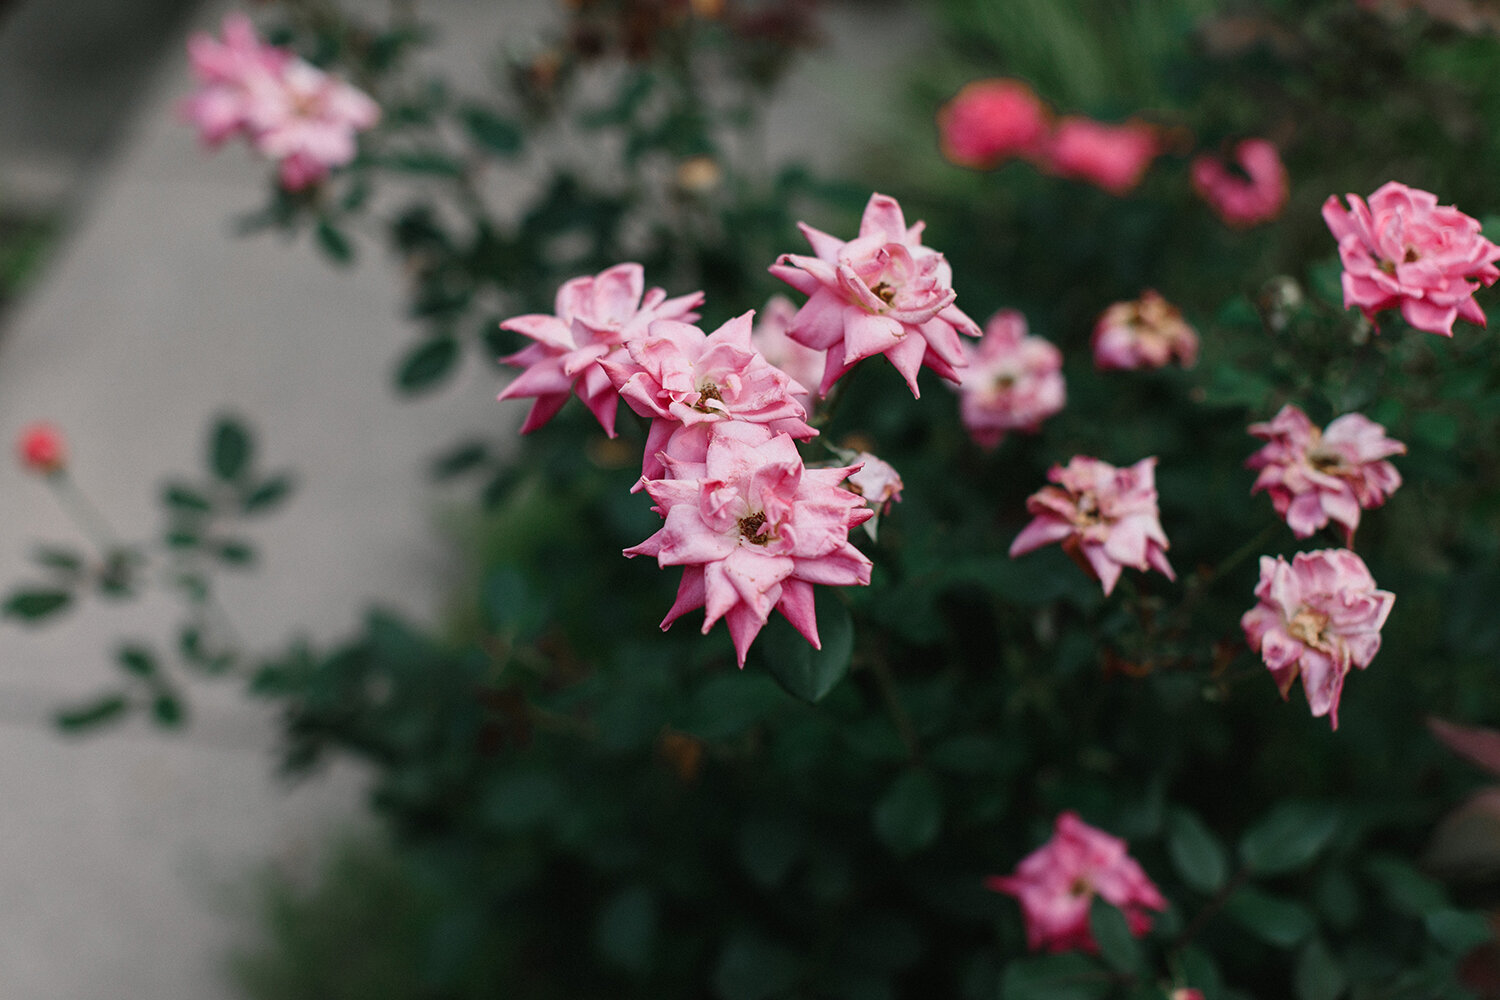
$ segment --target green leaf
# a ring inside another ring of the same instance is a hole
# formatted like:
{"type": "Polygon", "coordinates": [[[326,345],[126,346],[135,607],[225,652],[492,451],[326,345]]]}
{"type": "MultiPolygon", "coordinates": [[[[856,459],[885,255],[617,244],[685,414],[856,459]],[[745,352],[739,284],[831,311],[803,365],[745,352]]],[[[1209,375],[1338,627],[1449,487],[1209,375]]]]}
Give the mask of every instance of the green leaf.
{"type": "Polygon", "coordinates": [[[522,146],[523,135],[519,126],[510,120],[499,116],[483,106],[471,105],[461,110],[460,115],[467,132],[477,145],[491,152],[511,157],[519,152],[522,146]]]}
{"type": "Polygon", "coordinates": [[[38,564],[48,568],[68,572],[76,572],[82,569],[84,565],[84,558],[74,551],[50,546],[39,546],[33,552],[33,558],[38,564]]]}
{"type": "Polygon", "coordinates": [[[459,342],[450,334],[441,334],[425,340],[408,353],[399,366],[396,375],[396,383],[401,392],[414,393],[434,388],[451,373],[459,357],[459,342]]]}
{"type": "Polygon", "coordinates": [[[430,471],[432,478],[439,481],[449,479],[471,470],[483,463],[489,455],[486,444],[481,441],[469,441],[461,443],[433,460],[430,471]]]}
{"type": "Polygon", "coordinates": [[[185,717],[185,712],[181,701],[173,694],[169,692],[161,692],[154,697],[151,704],[152,717],[156,724],[163,728],[176,728],[183,724],[185,717]]]}
{"type": "Polygon", "coordinates": [[[354,256],[353,246],[345,234],[326,219],[320,219],[316,226],[315,233],[317,245],[330,260],[340,265],[345,265],[351,262],[354,256]]]}
{"type": "Polygon", "coordinates": [[[613,897],[600,912],[595,927],[595,943],[601,955],[618,965],[633,972],[642,971],[648,967],[657,935],[657,909],[654,896],[643,886],[634,886],[625,889],[613,897]]]}
{"type": "Polygon", "coordinates": [[[1294,987],[1299,1000],[1335,1000],[1345,990],[1346,978],[1342,969],[1327,948],[1320,940],[1315,939],[1305,946],[1299,955],[1294,974],[1294,987]]]}
{"type": "Polygon", "coordinates": [[[1070,953],[1034,957],[1012,961],[1005,968],[1000,987],[1000,1000],[1099,1000],[1110,993],[1114,976],[1092,959],[1080,954],[1070,953]]]}
{"type": "Polygon", "coordinates": [[[1364,866],[1367,873],[1380,884],[1395,908],[1415,916],[1420,916],[1448,906],[1448,898],[1442,887],[1433,880],[1422,874],[1405,862],[1387,855],[1370,858],[1364,866]]]}
{"type": "Polygon", "coordinates": [[[1429,935],[1441,945],[1456,954],[1462,955],[1492,939],[1493,933],[1488,920],[1483,913],[1445,908],[1430,912],[1424,918],[1424,924],[1429,935]]]}
{"type": "Polygon", "coordinates": [[[492,783],[484,796],[482,807],[486,819],[502,831],[519,831],[538,826],[550,818],[565,799],[564,790],[554,776],[542,770],[521,770],[500,776],[492,783]]]}
{"type": "Polygon", "coordinates": [[[1235,892],[1226,903],[1225,912],[1247,929],[1267,943],[1277,947],[1290,948],[1303,940],[1315,930],[1315,921],[1309,912],[1300,904],[1272,896],[1252,887],[1244,887],[1235,892]]]}
{"type": "Polygon", "coordinates": [[[875,830],[880,839],[897,855],[908,855],[929,845],[936,839],[942,825],[943,807],[937,783],[929,772],[911,768],[898,776],[874,808],[873,818],[875,830]]]}
{"type": "Polygon", "coordinates": [[[805,838],[799,829],[786,821],[752,818],[742,825],[738,841],[738,856],[743,867],[757,883],[767,888],[774,888],[782,883],[805,850],[805,838]]]}
{"type": "Polygon", "coordinates": [[[230,539],[218,542],[214,553],[226,564],[238,567],[244,567],[253,563],[255,559],[255,548],[246,541],[230,539]]]}
{"type": "Polygon", "coordinates": [[[154,655],[146,648],[134,645],[126,645],[119,648],[116,655],[117,660],[125,671],[138,677],[147,678],[154,676],[157,672],[157,664],[154,655]]]}
{"type": "Polygon", "coordinates": [[[1132,934],[1126,917],[1119,909],[1097,897],[1093,902],[1090,912],[1090,928],[1102,957],[1112,967],[1121,972],[1134,974],[1142,972],[1145,967],[1144,957],[1138,943],[1132,934]]]}
{"type": "Polygon", "coordinates": [[[182,483],[169,483],[164,488],[162,498],[164,503],[180,511],[195,513],[208,513],[212,508],[210,501],[201,493],[182,483]]]}
{"type": "Polygon", "coordinates": [[[1329,844],[1339,828],[1339,814],[1333,806],[1317,803],[1289,801],[1278,804],[1241,839],[1239,850],[1242,861],[1254,873],[1260,875],[1276,875],[1292,871],[1307,865],[1329,844]]]}
{"type": "Polygon", "coordinates": [[[1202,893],[1211,894],[1223,886],[1228,876],[1228,862],[1226,850],[1196,815],[1185,809],[1173,810],[1169,823],[1168,850],[1174,865],[1186,883],[1202,893]]]}
{"type": "Polygon", "coordinates": [[[242,510],[247,515],[268,512],[281,504],[292,491],[294,483],[290,474],[282,473],[267,478],[244,494],[241,502],[242,510]]]}
{"type": "Polygon", "coordinates": [[[236,481],[248,468],[253,451],[253,442],[251,434],[243,424],[233,418],[225,417],[219,419],[212,430],[210,448],[210,468],[214,475],[225,481],[236,481]]]}
{"type": "Polygon", "coordinates": [[[741,931],[731,936],[720,956],[713,978],[714,991],[723,1000],[770,1000],[786,993],[796,984],[799,966],[797,953],[749,932],[741,931]]]}
{"type": "Polygon", "coordinates": [[[456,177],[462,176],[464,169],[461,161],[443,152],[435,150],[411,150],[390,154],[384,158],[385,165],[393,170],[401,173],[456,177]]]}
{"type": "Polygon", "coordinates": [[[815,649],[781,616],[764,628],[756,646],[773,677],[790,695],[815,704],[828,694],[847,674],[853,649],[853,626],[848,610],[840,599],[825,588],[818,588],[815,610],[821,649],[815,649]]]}
{"type": "Polygon", "coordinates": [[[116,719],[123,715],[128,706],[126,698],[121,694],[109,694],[87,703],[57,712],[54,720],[57,726],[65,731],[76,732],[92,728],[116,719]]]}
{"type": "Polygon", "coordinates": [[[29,622],[37,622],[66,608],[71,601],[72,595],[69,591],[57,589],[43,589],[39,588],[16,591],[12,593],[3,606],[3,614],[29,622]]]}

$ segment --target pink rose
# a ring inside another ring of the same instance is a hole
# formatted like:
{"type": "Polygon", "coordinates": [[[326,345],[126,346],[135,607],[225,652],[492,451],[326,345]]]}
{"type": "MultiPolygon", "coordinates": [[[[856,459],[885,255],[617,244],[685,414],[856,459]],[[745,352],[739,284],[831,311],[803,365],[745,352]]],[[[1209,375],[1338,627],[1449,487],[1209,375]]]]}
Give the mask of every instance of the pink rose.
{"type": "Polygon", "coordinates": [[[614,434],[617,394],[605,371],[594,362],[606,357],[625,357],[625,341],[644,334],[649,323],[657,319],[697,320],[695,309],[704,300],[701,291],[670,300],[661,288],[644,289],[644,272],[640,264],[630,263],[613,266],[594,277],[584,276],[566,281],[557,291],[554,314],[529,314],[506,320],[499,326],[531,338],[535,343],[501,359],[502,363],[526,369],[497,397],[502,400],[524,396],[536,399],[521,430],[527,434],[551,420],[573,393],[578,395],[611,438],[614,434]]]}
{"type": "Polygon", "coordinates": [[[1270,422],[1251,424],[1249,433],[1268,442],[1245,462],[1248,468],[1261,470],[1251,492],[1266,490],[1276,510],[1299,538],[1306,538],[1333,520],[1344,526],[1347,544],[1351,544],[1363,510],[1380,506],[1402,482],[1399,472],[1385,458],[1407,452],[1404,444],[1386,436],[1384,427],[1358,414],[1343,414],[1321,432],[1299,408],[1287,403],[1270,422]]]}
{"type": "Polygon", "coordinates": [[[956,165],[989,170],[1009,158],[1036,156],[1043,150],[1050,128],[1049,114],[1045,106],[1025,82],[1012,79],[986,79],[968,83],[938,112],[937,121],[943,154],[956,165]]]}
{"type": "Polygon", "coordinates": [[[1000,310],[987,321],[982,339],[976,345],[964,343],[968,366],[960,370],[961,419],[973,439],[984,448],[995,448],[1008,430],[1037,431],[1042,421],[1062,410],[1066,399],[1061,352],[1046,339],[1028,335],[1025,317],[1015,310],[1000,310]]]}
{"type": "Polygon", "coordinates": [[[1146,289],[1138,300],[1116,303],[1107,308],[1097,320],[1092,337],[1092,346],[1096,368],[1126,370],[1162,368],[1175,359],[1183,368],[1191,368],[1196,363],[1199,345],[1197,333],[1183,318],[1179,310],[1153,290],[1146,289]]]}
{"type": "Polygon", "coordinates": [[[708,335],[696,326],[676,320],[654,320],[642,336],[625,341],[623,354],[599,360],[599,364],[623,400],[637,413],[652,420],[644,450],[643,477],[656,480],[664,473],[663,455],[694,462],[704,460],[713,426],[729,420],[764,425],[769,431],[805,441],[818,433],[805,421],[806,411],[795,397],[807,392],[755,350],[751,338],[753,312],[746,312],[708,335]]]}
{"type": "Polygon", "coordinates": [[[1250,227],[1274,219],[1280,212],[1289,195],[1288,175],[1275,146],[1265,139],[1247,139],[1235,145],[1231,165],[1214,156],[1198,156],[1191,162],[1190,175],[1194,189],[1214,210],[1226,224],[1235,227],[1250,227]]]}
{"type": "Polygon", "coordinates": [[[1158,128],[1142,122],[1133,121],[1120,125],[1112,125],[1077,116],[1067,116],[1059,122],[1049,141],[1042,163],[1044,168],[1055,175],[1091,183],[1114,195],[1123,195],[1138,184],[1152,162],[1163,149],[1158,128]]]}
{"type": "Polygon", "coordinates": [[[1082,569],[1100,581],[1106,596],[1111,592],[1125,566],[1142,571],[1155,569],[1173,581],[1176,577],[1164,553],[1170,546],[1160,524],[1154,480],[1154,456],[1122,470],[1092,457],[1076,456],[1065,466],[1052,466],[1047,478],[1057,485],[1044,487],[1027,500],[1027,510],[1035,517],[1015,538],[1008,552],[1013,558],[1057,541],[1082,569]]]}
{"type": "Polygon", "coordinates": [[[799,222],[817,256],[782,255],[769,271],[810,297],[792,320],[788,336],[802,344],[826,352],[824,374],[817,391],[821,396],[860,359],[883,353],[902,375],[915,395],[919,395],[915,376],[923,364],[952,381],[965,361],[959,334],[979,336],[978,326],[954,305],[950,268],[941,253],[921,245],[922,222],[907,228],[900,205],[890,197],[874,193],[865,207],[858,238],[845,242],[799,222]]]}
{"type": "Polygon", "coordinates": [[[642,543],[624,551],[626,556],[655,556],[660,566],[684,566],[677,598],[661,626],[664,630],[685,611],[705,607],[704,634],[722,617],[726,620],[741,668],[750,645],[773,609],[779,610],[813,646],[819,648],[812,585],[868,585],[872,562],[848,541],[848,530],[874,515],[861,498],[837,486],[854,469],[806,469],[790,436],[772,434],[764,425],[729,421],[713,425],[703,463],[680,462],[667,456],[667,477],[642,482],[664,520],[663,527],[642,543]]]}
{"type": "Polygon", "coordinates": [[[986,887],[1015,896],[1022,908],[1029,949],[1056,952],[1076,950],[1097,952],[1089,921],[1090,911],[1095,895],[1122,911],[1132,934],[1137,937],[1149,931],[1152,921],[1149,910],[1164,911],[1168,903],[1137,862],[1128,855],[1126,842],[1082,821],[1075,812],[1067,811],[1057,817],[1052,838],[1021,861],[1012,875],[989,877],[986,887]]]}
{"type": "Polygon", "coordinates": [[[1337,729],[1337,712],[1344,679],[1352,667],[1366,668],[1380,648],[1380,632],[1395,599],[1392,593],[1378,590],[1364,562],[1352,551],[1341,549],[1297,553],[1290,564],[1280,557],[1261,557],[1260,578],[1255,593],[1260,602],[1243,616],[1241,621],[1250,649],[1261,654],[1285,700],[1299,674],[1313,717],[1329,715],[1332,728],[1337,729]]]}
{"type": "Polygon", "coordinates": [[[888,463],[868,452],[861,451],[853,458],[859,467],[847,477],[842,486],[863,499],[866,505],[879,514],[884,514],[893,503],[900,502],[904,484],[898,472],[888,463]]]}
{"type": "Polygon", "coordinates": [[[1479,221],[1450,206],[1438,206],[1435,195],[1392,181],[1379,188],[1366,202],[1354,194],[1347,195],[1349,210],[1340,206],[1335,195],[1326,201],[1321,212],[1339,247],[1345,308],[1358,307],[1370,321],[1383,309],[1397,308],[1413,328],[1451,337],[1454,320],[1461,318],[1484,327],[1487,317],[1471,296],[1481,285],[1490,286],[1500,277],[1500,247],[1483,237],[1479,221]]]}

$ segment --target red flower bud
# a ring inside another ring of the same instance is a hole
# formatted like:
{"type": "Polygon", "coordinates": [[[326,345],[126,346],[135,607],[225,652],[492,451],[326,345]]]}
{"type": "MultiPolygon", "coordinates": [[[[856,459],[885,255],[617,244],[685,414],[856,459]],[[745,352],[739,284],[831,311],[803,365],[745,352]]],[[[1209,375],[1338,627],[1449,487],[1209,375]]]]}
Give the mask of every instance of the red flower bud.
{"type": "Polygon", "coordinates": [[[66,444],[61,432],[51,424],[40,422],[25,427],[17,439],[17,450],[20,461],[25,468],[43,474],[52,474],[62,470],[66,463],[66,444]]]}

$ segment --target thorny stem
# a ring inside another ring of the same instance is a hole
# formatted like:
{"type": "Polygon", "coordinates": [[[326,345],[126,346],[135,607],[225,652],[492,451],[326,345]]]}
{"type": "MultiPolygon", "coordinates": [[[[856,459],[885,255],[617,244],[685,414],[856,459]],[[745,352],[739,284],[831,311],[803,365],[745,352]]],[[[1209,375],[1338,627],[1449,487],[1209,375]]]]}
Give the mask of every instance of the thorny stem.
{"type": "Polygon", "coordinates": [[[65,471],[59,471],[46,477],[47,483],[52,487],[61,507],[87,537],[107,556],[124,548],[102,514],[78,488],[65,471]]]}

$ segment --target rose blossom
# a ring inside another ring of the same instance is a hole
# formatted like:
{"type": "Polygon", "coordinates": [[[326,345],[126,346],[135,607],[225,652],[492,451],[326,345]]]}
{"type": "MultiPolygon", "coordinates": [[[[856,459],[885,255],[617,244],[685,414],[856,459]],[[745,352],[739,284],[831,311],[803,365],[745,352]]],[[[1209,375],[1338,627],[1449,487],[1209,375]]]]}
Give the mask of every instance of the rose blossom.
{"type": "Polygon", "coordinates": [[[868,452],[861,451],[854,456],[853,463],[858,465],[857,471],[851,473],[841,485],[846,489],[863,498],[867,506],[882,515],[888,511],[891,504],[899,502],[904,484],[898,472],[888,463],[868,452]]]}
{"type": "Polygon", "coordinates": [[[1260,578],[1255,593],[1260,602],[1240,620],[1250,648],[1262,655],[1285,700],[1299,674],[1313,717],[1329,715],[1332,728],[1338,728],[1337,711],[1344,679],[1352,667],[1366,668],[1380,648],[1380,632],[1395,599],[1392,593],[1378,590],[1364,562],[1352,551],[1341,549],[1297,553],[1290,564],[1280,557],[1261,557],[1260,578]]]}
{"type": "Polygon", "coordinates": [[[1196,363],[1199,345],[1197,333],[1183,318],[1179,310],[1153,290],[1147,288],[1138,300],[1116,303],[1107,308],[1097,320],[1092,337],[1092,346],[1096,368],[1103,370],[1115,369],[1122,370],[1161,368],[1174,359],[1185,368],[1191,368],[1196,363]]]}
{"type": "Polygon", "coordinates": [[[1484,327],[1487,317],[1471,297],[1481,284],[1488,287],[1500,277],[1500,247],[1483,237],[1479,221],[1450,206],[1439,206],[1434,195],[1391,180],[1370,196],[1368,203],[1350,193],[1347,211],[1330,195],[1321,212],[1338,245],[1343,268],[1342,281],[1345,309],[1357,306],[1372,323],[1376,313],[1388,308],[1399,308],[1405,321],[1417,329],[1451,337],[1454,320],[1461,318],[1484,327]]]}
{"type": "Polygon", "coordinates": [[[1402,482],[1399,472],[1385,458],[1407,452],[1404,444],[1386,436],[1385,427],[1358,414],[1344,414],[1320,431],[1298,407],[1287,403],[1270,422],[1251,424],[1249,433],[1268,442],[1245,462],[1248,468],[1261,470],[1250,492],[1267,491],[1276,510],[1299,538],[1306,538],[1333,520],[1344,526],[1347,544],[1351,544],[1363,510],[1380,506],[1402,482]]]}
{"type": "Polygon", "coordinates": [[[868,585],[872,562],[848,541],[848,530],[874,515],[859,497],[837,486],[853,469],[806,469],[790,436],[773,434],[762,425],[731,421],[713,426],[703,463],[682,462],[667,456],[667,477],[643,482],[665,524],[643,543],[625,550],[625,556],[654,555],[661,567],[679,565],[685,567],[676,600],[662,623],[663,630],[684,613],[700,606],[705,608],[704,634],[722,617],[726,620],[741,668],[750,645],[773,609],[779,610],[815,648],[819,647],[812,585],[868,585]]]}
{"type": "Polygon", "coordinates": [[[215,146],[238,131],[262,154],[279,162],[282,187],[297,191],[323,179],[331,169],[351,162],[357,153],[355,134],[374,126],[380,117],[380,106],[360,90],[287,51],[261,42],[248,18],[241,14],[230,14],[224,19],[222,44],[203,32],[192,37],[188,44],[191,62],[202,89],[181,105],[181,115],[198,127],[205,142],[215,146]]]}
{"type": "Polygon", "coordinates": [[[1052,466],[1047,478],[1057,485],[1044,487],[1027,500],[1027,510],[1035,517],[1015,538],[1008,552],[1013,558],[1058,541],[1066,553],[1085,570],[1101,582],[1106,597],[1112,590],[1125,566],[1144,571],[1154,568],[1172,581],[1176,578],[1164,552],[1170,547],[1159,520],[1154,474],[1155,457],[1146,458],[1127,468],[1118,468],[1092,457],[1076,456],[1065,466],[1052,466]]]}
{"type": "Polygon", "coordinates": [[[988,79],[969,82],[938,112],[937,121],[943,154],[952,162],[960,166],[989,170],[1007,159],[1018,156],[1034,156],[1040,153],[1048,136],[1050,125],[1047,109],[1025,82],[1013,79],[988,79]]]}
{"type": "Polygon", "coordinates": [[[1053,837],[1022,860],[1013,875],[989,877],[985,883],[988,888],[1014,896],[1020,902],[1026,925],[1028,947],[1032,950],[1097,952],[1097,946],[1090,928],[1090,910],[1095,895],[1122,911],[1132,936],[1140,936],[1148,931],[1153,920],[1147,910],[1166,910],[1167,902],[1139,864],[1128,855],[1126,842],[1084,822],[1071,810],[1057,816],[1053,837]]]}
{"type": "Polygon", "coordinates": [[[1136,121],[1113,125],[1078,116],[1068,116],[1061,120],[1049,140],[1042,161],[1042,166],[1054,175],[1089,182],[1114,195],[1123,195],[1138,184],[1152,162],[1161,151],[1162,143],[1158,128],[1136,121]]]}
{"type": "Polygon", "coordinates": [[[1063,409],[1066,397],[1060,350],[1042,338],[1028,335],[1026,319],[1016,310],[1000,310],[987,321],[982,339],[976,345],[964,343],[968,366],[960,371],[961,420],[975,442],[985,448],[996,448],[1007,430],[1037,431],[1042,421],[1063,409]]]}
{"type": "Polygon", "coordinates": [[[64,437],[56,427],[48,423],[40,422],[24,427],[16,440],[17,457],[24,468],[49,476],[60,471],[66,466],[67,450],[64,437]]]}
{"type": "Polygon", "coordinates": [[[642,334],[654,319],[697,320],[694,310],[704,299],[701,291],[669,300],[660,287],[644,291],[644,272],[640,264],[628,263],[613,266],[597,275],[574,278],[564,283],[556,294],[554,314],[529,314],[508,319],[499,326],[537,341],[500,361],[524,369],[497,398],[534,397],[535,401],[521,430],[528,434],[551,419],[575,392],[609,435],[614,436],[617,394],[606,373],[594,362],[606,357],[623,357],[625,340],[642,334]]]}
{"type": "Polygon", "coordinates": [[[951,381],[965,361],[959,334],[979,336],[978,326],[956,307],[950,268],[942,254],[921,244],[922,222],[908,228],[898,202],[887,196],[873,193],[864,211],[858,238],[845,242],[799,222],[816,256],[782,255],[769,271],[810,297],[797,313],[788,331],[791,338],[809,347],[827,352],[823,377],[817,391],[825,395],[834,382],[860,359],[884,353],[917,396],[916,372],[923,364],[951,381]]]}
{"type": "Polygon", "coordinates": [[[793,396],[806,391],[756,351],[751,340],[753,311],[730,320],[711,335],[688,323],[672,320],[653,320],[644,335],[625,341],[623,353],[598,362],[621,398],[637,413],[652,420],[644,450],[643,477],[658,479],[664,470],[663,452],[683,461],[703,462],[713,425],[727,420],[763,424],[771,431],[804,440],[817,435],[817,431],[805,422],[806,412],[793,396]]]}
{"type": "Polygon", "coordinates": [[[795,384],[804,388],[793,392],[793,398],[811,413],[815,397],[808,387],[818,386],[823,368],[823,353],[790,339],[788,330],[798,307],[786,296],[777,294],[771,297],[760,312],[752,331],[752,343],[768,362],[788,375],[795,384]]]}
{"type": "Polygon", "coordinates": [[[1226,224],[1236,227],[1251,227],[1275,218],[1284,206],[1289,194],[1288,176],[1275,145],[1265,139],[1243,140],[1235,146],[1231,159],[1234,169],[1219,158],[1205,155],[1194,158],[1190,167],[1190,176],[1194,189],[1214,210],[1226,224]]]}

